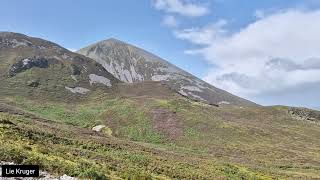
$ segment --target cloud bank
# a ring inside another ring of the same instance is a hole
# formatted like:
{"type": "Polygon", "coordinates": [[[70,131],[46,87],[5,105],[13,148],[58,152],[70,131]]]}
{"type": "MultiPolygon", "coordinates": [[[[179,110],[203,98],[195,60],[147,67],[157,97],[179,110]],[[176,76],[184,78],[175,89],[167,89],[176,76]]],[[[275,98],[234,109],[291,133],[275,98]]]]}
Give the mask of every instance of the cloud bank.
{"type": "Polygon", "coordinates": [[[244,97],[250,97],[265,94],[279,92],[302,87],[305,85],[316,84],[320,84],[320,23],[316,20],[320,19],[320,10],[307,11],[292,9],[265,15],[261,15],[252,23],[237,32],[229,32],[227,26],[227,21],[222,20],[218,22],[202,27],[179,30],[174,33],[177,38],[189,41],[195,45],[199,45],[198,49],[187,50],[186,53],[193,54],[197,54],[203,56],[213,67],[204,79],[208,82],[218,87],[244,97]]]}

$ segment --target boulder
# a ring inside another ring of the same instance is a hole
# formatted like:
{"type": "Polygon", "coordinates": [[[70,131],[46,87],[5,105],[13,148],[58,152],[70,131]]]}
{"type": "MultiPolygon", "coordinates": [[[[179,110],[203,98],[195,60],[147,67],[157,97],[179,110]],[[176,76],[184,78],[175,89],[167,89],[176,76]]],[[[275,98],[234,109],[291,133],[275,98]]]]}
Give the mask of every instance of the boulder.
{"type": "Polygon", "coordinates": [[[37,80],[31,80],[27,82],[27,86],[34,87],[38,87],[40,84],[39,80],[35,79],[37,80]]]}
{"type": "Polygon", "coordinates": [[[93,126],[92,130],[98,132],[100,132],[107,136],[112,136],[112,132],[111,128],[108,127],[104,125],[98,125],[94,127],[93,126]]]}
{"type": "Polygon", "coordinates": [[[94,127],[93,126],[92,130],[97,132],[101,132],[103,128],[107,127],[104,125],[98,125],[94,127]]]}

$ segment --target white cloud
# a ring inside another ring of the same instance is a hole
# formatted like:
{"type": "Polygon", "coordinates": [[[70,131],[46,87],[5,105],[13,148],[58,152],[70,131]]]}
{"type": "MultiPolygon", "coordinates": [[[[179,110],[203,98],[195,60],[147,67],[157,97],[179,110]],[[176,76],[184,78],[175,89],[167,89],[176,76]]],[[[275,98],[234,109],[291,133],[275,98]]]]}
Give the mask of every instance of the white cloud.
{"type": "Polygon", "coordinates": [[[169,13],[173,13],[178,14],[184,16],[193,17],[197,17],[205,15],[209,13],[209,10],[207,6],[202,4],[196,4],[191,2],[187,0],[153,0],[153,4],[156,9],[165,11],[165,12],[169,13]]]}
{"type": "Polygon", "coordinates": [[[316,20],[320,18],[320,10],[308,11],[296,10],[292,10],[283,11],[270,14],[269,13],[261,15],[259,19],[235,33],[228,32],[225,26],[225,21],[199,28],[187,29],[175,32],[176,37],[182,39],[187,40],[194,44],[203,46],[198,49],[194,49],[186,51],[187,53],[198,54],[202,55],[207,61],[216,66],[207,75],[204,79],[214,85],[239,95],[246,97],[250,97],[261,94],[282,91],[286,88],[289,92],[291,88],[295,88],[309,83],[316,84],[320,84],[320,23],[316,20]]]}
{"type": "Polygon", "coordinates": [[[169,27],[176,27],[178,26],[178,22],[176,18],[175,17],[171,15],[167,15],[166,17],[165,15],[162,21],[162,24],[169,27]]]}
{"type": "Polygon", "coordinates": [[[178,31],[174,31],[175,35],[177,38],[187,40],[195,44],[202,45],[209,45],[213,42],[220,39],[226,32],[223,28],[227,23],[225,20],[221,20],[216,23],[212,24],[211,24],[203,28],[191,28],[178,31]]]}

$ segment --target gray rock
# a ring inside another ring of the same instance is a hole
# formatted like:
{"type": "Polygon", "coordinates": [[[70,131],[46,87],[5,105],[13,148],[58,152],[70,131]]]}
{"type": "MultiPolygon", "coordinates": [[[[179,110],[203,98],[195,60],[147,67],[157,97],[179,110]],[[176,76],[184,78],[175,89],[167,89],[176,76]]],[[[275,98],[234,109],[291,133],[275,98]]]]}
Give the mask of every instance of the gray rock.
{"type": "Polygon", "coordinates": [[[89,77],[90,81],[89,79],[90,85],[97,83],[103,84],[104,85],[110,87],[112,86],[111,82],[108,78],[101,76],[99,76],[95,74],[90,74],[89,77]]]}
{"type": "Polygon", "coordinates": [[[33,79],[35,80],[31,80],[27,82],[27,86],[33,87],[37,87],[41,84],[40,83],[38,79],[33,79]]]}
{"type": "Polygon", "coordinates": [[[76,94],[76,93],[83,94],[83,95],[88,93],[90,90],[82,87],[73,87],[75,88],[69,87],[65,87],[66,90],[68,90],[73,93],[76,94]]]}
{"type": "Polygon", "coordinates": [[[305,108],[290,107],[288,111],[289,114],[296,119],[301,120],[305,120],[315,122],[320,122],[320,111],[313,110],[305,108]]]}
{"type": "Polygon", "coordinates": [[[77,180],[77,178],[71,177],[65,174],[58,179],[60,180],[77,180]]]}

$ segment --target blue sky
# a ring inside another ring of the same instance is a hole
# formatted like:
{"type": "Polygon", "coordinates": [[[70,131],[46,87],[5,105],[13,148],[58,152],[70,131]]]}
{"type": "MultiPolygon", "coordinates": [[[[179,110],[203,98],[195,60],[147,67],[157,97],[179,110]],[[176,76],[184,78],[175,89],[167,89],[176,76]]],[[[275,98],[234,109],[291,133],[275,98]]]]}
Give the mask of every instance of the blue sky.
{"type": "Polygon", "coordinates": [[[265,105],[274,104],[285,104],[298,106],[319,107],[320,93],[316,93],[320,86],[320,79],[314,77],[320,75],[319,64],[320,53],[317,55],[315,42],[309,40],[319,32],[320,23],[310,18],[317,18],[320,2],[313,0],[203,0],[110,0],[106,1],[100,0],[89,1],[79,0],[57,0],[53,1],[33,0],[26,1],[16,0],[0,0],[1,4],[0,19],[0,31],[13,31],[50,40],[70,49],[78,49],[98,41],[113,37],[133,44],[152,52],[214,85],[227,90],[233,93],[265,105]],[[307,50],[293,44],[307,44],[307,50]],[[305,28],[309,24],[308,35],[301,33],[305,28]],[[290,38],[289,34],[297,38],[290,38]]]}

